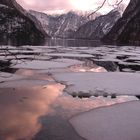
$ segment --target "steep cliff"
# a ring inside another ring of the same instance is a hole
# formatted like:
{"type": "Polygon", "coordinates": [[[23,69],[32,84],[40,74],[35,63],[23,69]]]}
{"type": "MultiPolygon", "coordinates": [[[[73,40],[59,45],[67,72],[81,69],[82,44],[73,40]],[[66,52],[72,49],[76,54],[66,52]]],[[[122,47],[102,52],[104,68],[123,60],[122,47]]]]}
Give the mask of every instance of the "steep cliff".
{"type": "Polygon", "coordinates": [[[98,17],[94,20],[92,20],[83,25],[75,32],[74,36],[75,38],[84,39],[93,39],[97,40],[101,38],[110,31],[113,26],[116,22],[121,16],[121,13],[117,10],[119,9],[115,9],[113,10],[109,13],[107,15],[103,15],[98,17]]]}
{"type": "Polygon", "coordinates": [[[37,45],[44,41],[47,36],[42,27],[40,23],[33,17],[28,14],[15,0],[0,0],[0,44],[3,44],[8,45],[6,44],[13,45],[37,45]]]}
{"type": "Polygon", "coordinates": [[[102,41],[107,44],[111,44],[126,45],[140,45],[140,0],[131,0],[123,15],[114,26],[110,32],[104,37],[103,37],[102,41]]]}

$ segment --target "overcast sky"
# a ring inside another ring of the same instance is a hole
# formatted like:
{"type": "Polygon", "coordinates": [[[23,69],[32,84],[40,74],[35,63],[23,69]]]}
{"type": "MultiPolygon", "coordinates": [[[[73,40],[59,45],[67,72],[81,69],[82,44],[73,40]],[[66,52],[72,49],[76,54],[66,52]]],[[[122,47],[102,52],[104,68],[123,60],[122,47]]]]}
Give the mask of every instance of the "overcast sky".
{"type": "MultiPolygon", "coordinates": [[[[68,11],[72,10],[76,10],[85,11],[93,10],[99,6],[104,0],[18,0],[16,1],[26,9],[30,9],[38,11],[44,12],[48,13],[46,12],[52,13],[59,12],[59,13],[68,11]]],[[[112,7],[107,4],[101,9],[101,11],[99,12],[105,13],[109,11],[112,7]]],[[[118,0],[109,0],[109,3],[113,4],[113,3],[118,0]]],[[[130,0],[124,0],[124,2],[122,3],[128,4],[130,0]]]]}

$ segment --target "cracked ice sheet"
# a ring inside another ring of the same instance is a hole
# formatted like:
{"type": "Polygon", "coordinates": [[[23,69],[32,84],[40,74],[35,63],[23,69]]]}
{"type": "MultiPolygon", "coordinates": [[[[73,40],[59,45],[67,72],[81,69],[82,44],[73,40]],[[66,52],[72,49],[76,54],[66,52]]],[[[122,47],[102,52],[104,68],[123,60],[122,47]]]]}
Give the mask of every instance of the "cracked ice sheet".
{"type": "Polygon", "coordinates": [[[76,54],[72,53],[49,53],[45,55],[47,56],[51,56],[51,57],[55,56],[64,57],[76,57],[85,58],[89,58],[93,57],[93,55],[87,54],[82,54],[74,53],[76,54]]]}
{"type": "Polygon", "coordinates": [[[70,59],[54,59],[50,61],[41,61],[35,60],[31,61],[27,61],[24,63],[17,64],[14,66],[12,67],[15,68],[19,68],[34,69],[41,69],[39,70],[43,69],[41,70],[46,69],[50,69],[61,68],[65,68],[69,66],[79,64],[83,64],[84,62],[78,60],[70,59]]]}
{"type": "Polygon", "coordinates": [[[93,110],[88,111],[90,112],[85,112],[72,118],[70,121],[73,126],[75,129],[79,134],[81,136],[87,139],[88,140],[139,140],[140,138],[139,132],[140,128],[140,123],[139,118],[140,114],[140,110],[139,105],[140,107],[140,102],[138,101],[134,101],[130,102],[119,104],[114,105],[107,107],[98,108],[93,110]]]}
{"type": "Polygon", "coordinates": [[[4,72],[0,72],[0,83],[3,83],[5,81],[9,81],[22,79],[24,77],[22,76],[17,75],[4,72]]]}
{"type": "Polygon", "coordinates": [[[0,72],[0,88],[6,88],[13,87],[11,88],[22,87],[39,86],[37,85],[42,86],[49,84],[50,83],[54,83],[54,81],[53,81],[48,78],[45,79],[45,77],[41,79],[37,78],[31,78],[27,76],[22,75],[22,76],[16,74],[12,74],[3,72],[0,72]]]}
{"type": "Polygon", "coordinates": [[[30,79],[26,78],[28,79],[23,79],[15,80],[11,81],[13,80],[7,81],[6,81],[0,84],[0,88],[11,88],[26,87],[27,88],[28,87],[43,86],[53,83],[55,82],[50,82],[46,80],[39,80],[35,79],[37,80],[32,79],[34,80],[30,79]]]}
{"type": "Polygon", "coordinates": [[[92,95],[96,94],[98,91],[98,94],[102,96],[105,92],[109,95],[113,94],[120,95],[140,95],[140,85],[139,87],[140,79],[140,74],[136,73],[122,73],[118,72],[114,73],[110,72],[111,73],[107,73],[83,72],[69,72],[65,73],[54,73],[54,77],[57,81],[62,82],[67,85],[66,91],[70,94],[76,93],[75,94],[79,95],[83,93],[89,93],[92,95]]]}

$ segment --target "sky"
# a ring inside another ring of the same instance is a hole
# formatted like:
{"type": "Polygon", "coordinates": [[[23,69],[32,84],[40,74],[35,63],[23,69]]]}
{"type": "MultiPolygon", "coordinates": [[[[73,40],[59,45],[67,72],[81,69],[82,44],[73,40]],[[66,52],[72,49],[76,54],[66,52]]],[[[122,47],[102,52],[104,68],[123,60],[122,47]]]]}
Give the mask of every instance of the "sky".
{"type": "MultiPolygon", "coordinates": [[[[26,9],[29,10],[29,9],[38,11],[52,14],[59,13],[63,13],[72,10],[85,11],[89,11],[94,10],[101,5],[104,0],[17,0],[18,3],[26,9]]],[[[107,2],[102,9],[99,11],[104,14],[110,11],[113,7],[108,5],[107,2]]],[[[112,4],[120,0],[108,0],[110,4],[112,4]]],[[[130,0],[124,0],[123,3],[123,4],[127,5],[128,4],[130,0]]]]}

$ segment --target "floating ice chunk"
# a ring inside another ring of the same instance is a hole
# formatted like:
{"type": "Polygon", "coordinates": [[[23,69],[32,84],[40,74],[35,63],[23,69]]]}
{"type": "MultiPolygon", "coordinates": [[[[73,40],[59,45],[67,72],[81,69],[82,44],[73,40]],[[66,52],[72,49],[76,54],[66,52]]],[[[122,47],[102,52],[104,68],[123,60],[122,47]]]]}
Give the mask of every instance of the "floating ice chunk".
{"type": "Polygon", "coordinates": [[[90,111],[77,116],[76,116],[70,120],[71,123],[79,134],[83,137],[88,140],[139,140],[140,138],[139,132],[140,128],[140,123],[139,118],[140,114],[140,110],[139,105],[140,107],[140,102],[138,101],[134,101],[132,102],[124,103],[111,106],[107,107],[100,108],[93,110],[90,111]]]}
{"type": "Polygon", "coordinates": [[[71,94],[73,94],[74,91],[78,96],[81,93],[91,93],[89,94],[94,95],[98,92],[99,95],[103,96],[104,94],[104,92],[107,92],[109,96],[110,95],[114,94],[119,95],[140,95],[140,89],[139,85],[140,81],[140,74],[138,73],[119,73],[121,72],[111,73],[113,72],[108,73],[104,72],[105,73],[99,73],[85,72],[87,73],[80,72],[74,73],[76,72],[66,72],[68,73],[64,73],[54,74],[55,79],[58,81],[65,83],[67,86],[67,87],[66,91],[71,94]]]}

